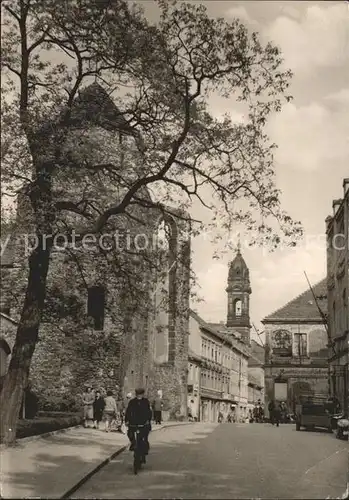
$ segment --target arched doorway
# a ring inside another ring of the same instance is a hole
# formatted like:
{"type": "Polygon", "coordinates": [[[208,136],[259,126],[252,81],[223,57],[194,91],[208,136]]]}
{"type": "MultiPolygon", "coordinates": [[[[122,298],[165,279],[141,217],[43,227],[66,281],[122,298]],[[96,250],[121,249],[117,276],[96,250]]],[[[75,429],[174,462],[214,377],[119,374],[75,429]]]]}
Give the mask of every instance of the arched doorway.
{"type": "Polygon", "coordinates": [[[291,401],[292,399],[293,412],[295,412],[295,406],[310,397],[313,397],[314,393],[314,392],[309,383],[302,381],[298,381],[294,383],[293,382],[291,389],[291,401]]]}

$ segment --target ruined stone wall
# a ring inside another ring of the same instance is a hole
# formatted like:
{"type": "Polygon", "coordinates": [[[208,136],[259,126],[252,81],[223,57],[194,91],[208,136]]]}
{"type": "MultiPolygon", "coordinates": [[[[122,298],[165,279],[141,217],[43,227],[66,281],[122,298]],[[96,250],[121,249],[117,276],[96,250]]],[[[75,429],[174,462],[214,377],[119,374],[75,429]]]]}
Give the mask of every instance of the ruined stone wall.
{"type": "MultiPolygon", "coordinates": [[[[52,252],[48,278],[46,308],[31,366],[30,379],[39,398],[41,407],[49,409],[72,409],[79,406],[81,394],[86,383],[96,388],[115,389],[119,386],[124,395],[142,385],[146,387],[151,398],[155,397],[156,391],[162,388],[171,415],[186,412],[186,400],[188,344],[189,282],[190,248],[188,241],[178,240],[178,258],[174,272],[175,301],[169,301],[172,306],[171,316],[173,337],[172,342],[172,359],[170,363],[158,365],[154,357],[153,341],[156,325],[151,298],[153,270],[143,265],[141,257],[131,274],[139,289],[137,298],[136,310],[122,294],[125,283],[117,272],[113,273],[97,250],[72,250],[52,252]],[[100,332],[94,331],[87,316],[87,288],[99,283],[106,287],[106,309],[104,329],[100,332]],[[74,308],[73,314],[68,308],[74,308]]],[[[18,320],[23,300],[26,281],[26,263],[24,259],[22,269],[7,270],[7,279],[3,281],[6,290],[17,291],[16,301],[10,299],[12,316],[18,320]]],[[[130,235],[147,232],[151,240],[159,213],[147,214],[149,223],[147,227],[134,225],[129,229],[130,235]]]]}
{"type": "MultiPolygon", "coordinates": [[[[189,299],[190,245],[187,222],[177,222],[177,239],[171,243],[176,246],[176,261],[172,268],[172,285],[169,289],[169,294],[161,310],[156,309],[155,296],[154,291],[158,283],[150,281],[150,295],[146,314],[141,320],[139,329],[135,331],[133,342],[133,352],[132,361],[126,376],[125,388],[132,391],[136,385],[141,385],[146,388],[148,397],[152,400],[156,397],[157,391],[161,390],[163,395],[164,411],[169,413],[170,418],[185,418],[187,414],[187,381],[188,359],[189,317],[189,299]],[[159,333],[158,326],[161,326],[161,335],[165,336],[164,344],[167,349],[166,361],[156,356],[156,344],[159,333]]],[[[155,220],[158,224],[161,217],[155,220]]]]}
{"type": "MultiPolygon", "coordinates": [[[[56,404],[74,405],[86,383],[113,389],[119,386],[124,393],[134,389],[138,385],[146,385],[151,395],[161,386],[169,396],[169,407],[175,412],[179,406],[182,412],[186,413],[186,376],[188,353],[189,279],[190,251],[188,240],[178,239],[176,266],[171,270],[172,286],[169,296],[170,320],[168,327],[170,340],[169,363],[159,366],[154,358],[154,331],[156,327],[152,297],[154,275],[152,268],[153,252],[122,251],[102,253],[92,248],[84,251],[70,247],[64,251],[57,250],[52,252],[48,277],[45,313],[39,332],[39,340],[35,350],[30,373],[30,377],[43,405],[56,404]],[[87,288],[96,284],[106,288],[105,324],[102,331],[95,331],[87,315],[87,288]]],[[[62,154],[67,162],[54,172],[53,195],[56,200],[75,203],[88,199],[90,212],[95,220],[99,212],[120,201],[131,183],[142,173],[142,159],[132,136],[107,131],[100,125],[83,126],[83,128],[74,127],[62,147],[62,154]],[[93,170],[92,165],[109,164],[120,167],[113,177],[101,169],[93,170]],[[91,166],[90,172],[79,166],[86,163],[91,166]]],[[[151,242],[161,214],[157,211],[135,205],[128,210],[130,215],[111,218],[102,233],[122,232],[121,244],[125,246],[125,237],[133,240],[136,234],[146,234],[151,242]]],[[[16,290],[18,300],[11,299],[11,312],[15,319],[19,319],[26,282],[27,260],[22,246],[16,246],[16,259],[22,268],[9,271],[4,284],[6,295],[16,290]]],[[[73,230],[78,234],[90,227],[90,221],[81,215],[63,210],[59,213],[55,222],[54,231],[64,234],[73,230]]],[[[28,200],[24,193],[19,198],[17,228],[20,234],[33,232],[33,221],[28,200]]],[[[151,198],[146,190],[141,194],[144,200],[151,198]]],[[[179,233],[186,231],[187,227],[180,227],[179,233]]]]}

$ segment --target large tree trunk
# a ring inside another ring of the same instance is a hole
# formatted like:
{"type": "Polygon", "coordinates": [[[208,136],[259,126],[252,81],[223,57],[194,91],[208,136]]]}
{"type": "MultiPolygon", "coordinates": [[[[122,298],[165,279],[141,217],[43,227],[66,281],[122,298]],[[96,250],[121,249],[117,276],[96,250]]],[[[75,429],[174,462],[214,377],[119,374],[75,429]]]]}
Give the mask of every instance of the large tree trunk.
{"type": "Polygon", "coordinates": [[[27,386],[31,362],[37,340],[46,294],[46,286],[50,257],[53,241],[52,228],[55,217],[55,210],[52,201],[52,183],[50,174],[51,164],[38,163],[36,170],[36,181],[28,189],[27,194],[30,198],[36,230],[36,247],[29,256],[29,271],[25,297],[10,363],[0,395],[0,439],[7,444],[14,443],[16,436],[16,429],[20,410],[23,398],[24,390],[27,386]]]}
{"type": "Polygon", "coordinates": [[[36,343],[45,299],[46,285],[52,242],[46,241],[41,237],[38,247],[34,250],[29,259],[29,273],[26,294],[10,363],[8,372],[5,378],[0,397],[0,429],[1,441],[7,444],[14,443],[16,436],[16,429],[24,391],[27,386],[30,366],[36,343]]]}

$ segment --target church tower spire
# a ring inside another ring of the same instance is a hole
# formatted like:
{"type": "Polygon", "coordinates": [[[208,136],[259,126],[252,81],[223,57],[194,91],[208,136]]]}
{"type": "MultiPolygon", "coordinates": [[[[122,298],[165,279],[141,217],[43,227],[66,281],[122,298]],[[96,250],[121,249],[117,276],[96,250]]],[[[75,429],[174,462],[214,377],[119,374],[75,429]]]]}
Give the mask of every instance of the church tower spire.
{"type": "Polygon", "coordinates": [[[249,270],[242,256],[241,251],[240,238],[239,240],[236,255],[233,261],[229,263],[228,284],[226,290],[228,297],[227,327],[232,328],[240,333],[244,341],[249,344],[250,342],[250,331],[251,327],[250,322],[249,305],[251,290],[249,275],[249,270]]]}

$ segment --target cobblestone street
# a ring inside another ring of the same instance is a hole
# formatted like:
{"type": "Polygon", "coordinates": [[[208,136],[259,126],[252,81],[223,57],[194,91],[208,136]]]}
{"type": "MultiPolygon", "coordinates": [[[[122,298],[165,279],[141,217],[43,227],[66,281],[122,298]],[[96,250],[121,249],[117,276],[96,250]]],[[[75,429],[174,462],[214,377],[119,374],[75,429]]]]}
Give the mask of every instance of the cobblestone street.
{"type": "Polygon", "coordinates": [[[282,425],[278,428],[265,424],[195,424],[164,429],[150,436],[151,449],[148,462],[138,476],[134,476],[132,470],[132,452],[124,452],[83,485],[72,498],[183,498],[298,498],[334,498],[343,496],[348,480],[348,444],[335,439],[333,435],[322,432],[296,432],[294,425],[282,425]]]}

